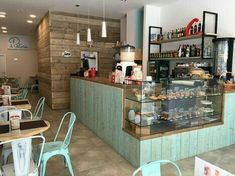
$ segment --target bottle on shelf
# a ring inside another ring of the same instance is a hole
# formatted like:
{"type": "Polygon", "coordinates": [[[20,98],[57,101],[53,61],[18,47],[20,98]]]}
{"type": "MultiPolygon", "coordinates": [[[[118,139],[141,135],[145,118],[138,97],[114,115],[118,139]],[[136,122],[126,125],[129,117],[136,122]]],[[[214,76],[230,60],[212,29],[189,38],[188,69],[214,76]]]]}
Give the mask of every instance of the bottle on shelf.
{"type": "Polygon", "coordinates": [[[193,27],[194,26],[191,26],[190,31],[190,35],[193,35],[194,30],[193,27]]]}
{"type": "Polygon", "coordinates": [[[185,57],[186,55],[186,47],[187,46],[183,45],[182,50],[182,56],[180,57],[185,57]]]}
{"type": "Polygon", "coordinates": [[[196,48],[196,56],[199,57],[201,56],[201,46],[199,44],[196,48]]]}
{"type": "Polygon", "coordinates": [[[178,57],[182,57],[182,47],[183,46],[179,45],[178,53],[178,57]]]}
{"type": "Polygon", "coordinates": [[[177,37],[180,38],[181,36],[181,32],[180,28],[178,28],[178,32],[177,37]]]}
{"type": "Polygon", "coordinates": [[[189,45],[186,45],[186,48],[185,57],[190,57],[190,49],[189,45]]]}
{"type": "Polygon", "coordinates": [[[199,22],[198,27],[198,33],[202,32],[202,27],[201,22],[199,22]]]}
{"type": "Polygon", "coordinates": [[[194,29],[193,33],[196,34],[198,29],[196,28],[198,28],[197,25],[197,24],[194,25],[194,29]]]}

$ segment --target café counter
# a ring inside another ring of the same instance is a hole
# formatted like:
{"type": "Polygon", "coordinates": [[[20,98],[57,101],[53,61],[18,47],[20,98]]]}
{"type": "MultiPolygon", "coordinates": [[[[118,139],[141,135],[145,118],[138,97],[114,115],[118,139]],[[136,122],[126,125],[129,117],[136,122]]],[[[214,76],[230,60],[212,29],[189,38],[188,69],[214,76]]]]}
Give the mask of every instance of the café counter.
{"type": "Polygon", "coordinates": [[[159,135],[152,135],[145,137],[138,137],[124,129],[125,121],[125,104],[126,92],[125,85],[111,83],[105,78],[94,78],[71,77],[70,83],[71,91],[71,111],[75,112],[80,122],[86,126],[107,143],[115,150],[126,159],[135,167],[139,166],[150,161],[156,160],[167,159],[174,161],[193,156],[230,145],[235,143],[235,105],[234,101],[235,97],[235,93],[232,92],[224,93],[222,103],[223,108],[221,121],[213,125],[203,125],[196,128],[190,128],[186,130],[179,130],[167,133],[163,133],[159,135]]]}

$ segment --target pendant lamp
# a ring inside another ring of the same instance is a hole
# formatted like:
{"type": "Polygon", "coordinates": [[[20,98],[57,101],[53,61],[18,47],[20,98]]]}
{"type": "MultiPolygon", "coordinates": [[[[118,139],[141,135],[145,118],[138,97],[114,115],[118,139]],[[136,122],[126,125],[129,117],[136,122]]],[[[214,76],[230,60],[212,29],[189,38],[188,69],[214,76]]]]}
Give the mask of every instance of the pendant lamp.
{"type": "Polygon", "coordinates": [[[105,19],[105,0],[103,0],[103,16],[102,27],[102,31],[101,36],[102,38],[106,38],[107,36],[107,27],[105,19]]]}
{"type": "Polygon", "coordinates": [[[91,34],[90,21],[90,13],[89,0],[88,3],[88,22],[87,35],[87,42],[92,42],[91,34]]]}
{"type": "MultiPolygon", "coordinates": [[[[77,19],[77,24],[76,28],[77,26],[76,30],[78,31],[76,35],[76,44],[79,45],[80,45],[80,31],[78,29],[78,20],[77,19]]],[[[74,6],[78,8],[78,7],[81,5],[77,4],[74,6]]],[[[78,17],[76,18],[78,19],[78,17]]]]}
{"type": "Polygon", "coordinates": [[[78,32],[77,35],[76,40],[76,44],[79,45],[80,45],[80,32],[78,32]]]}
{"type": "Polygon", "coordinates": [[[92,42],[91,35],[91,29],[89,27],[87,30],[87,42],[92,42]]]}

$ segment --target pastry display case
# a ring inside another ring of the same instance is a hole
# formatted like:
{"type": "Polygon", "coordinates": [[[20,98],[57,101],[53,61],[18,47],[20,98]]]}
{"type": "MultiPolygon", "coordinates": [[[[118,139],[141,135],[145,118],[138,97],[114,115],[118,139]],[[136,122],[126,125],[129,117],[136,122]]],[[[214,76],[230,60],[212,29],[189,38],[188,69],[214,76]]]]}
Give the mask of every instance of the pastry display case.
{"type": "Polygon", "coordinates": [[[195,80],[179,80],[167,79],[157,83],[150,81],[140,81],[132,80],[131,85],[127,85],[125,90],[126,94],[125,102],[124,125],[124,130],[132,134],[137,137],[140,137],[171,132],[184,129],[191,129],[197,127],[202,127],[215,124],[222,123],[223,86],[217,79],[195,80]]]}

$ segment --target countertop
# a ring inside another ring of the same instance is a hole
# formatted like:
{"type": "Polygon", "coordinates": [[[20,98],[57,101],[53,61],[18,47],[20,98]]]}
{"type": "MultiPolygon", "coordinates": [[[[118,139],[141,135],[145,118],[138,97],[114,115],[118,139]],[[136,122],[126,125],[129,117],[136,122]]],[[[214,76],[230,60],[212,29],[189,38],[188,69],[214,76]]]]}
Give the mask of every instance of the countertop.
{"type": "Polygon", "coordinates": [[[124,89],[126,85],[122,84],[111,83],[108,78],[102,77],[87,78],[78,76],[74,76],[70,77],[73,78],[83,80],[89,81],[102,84],[115,87],[124,89]]]}

